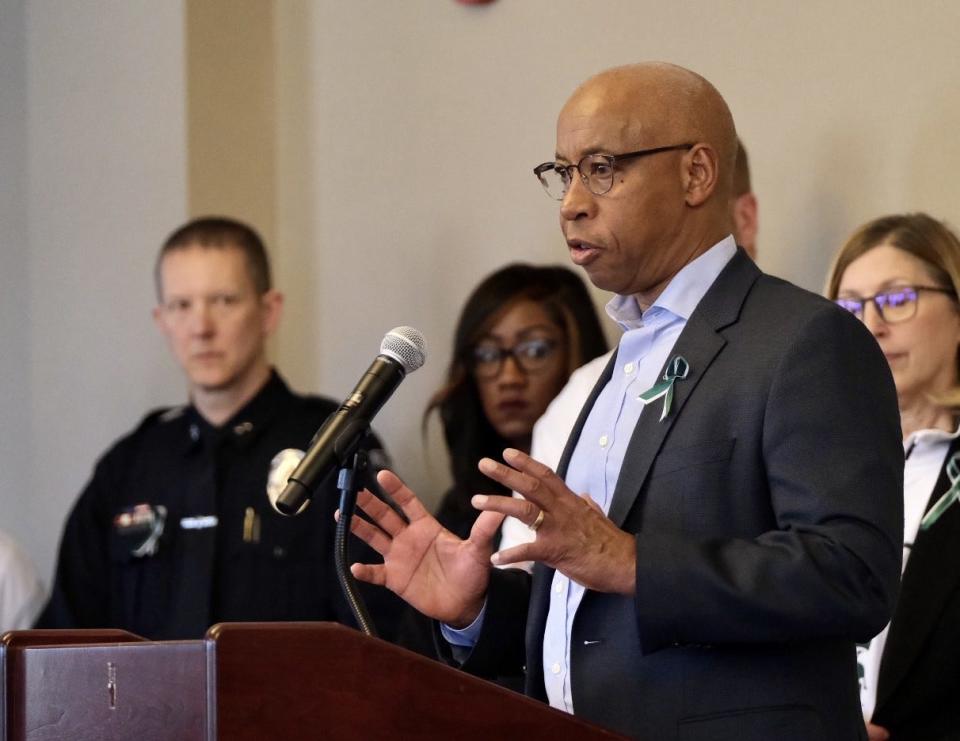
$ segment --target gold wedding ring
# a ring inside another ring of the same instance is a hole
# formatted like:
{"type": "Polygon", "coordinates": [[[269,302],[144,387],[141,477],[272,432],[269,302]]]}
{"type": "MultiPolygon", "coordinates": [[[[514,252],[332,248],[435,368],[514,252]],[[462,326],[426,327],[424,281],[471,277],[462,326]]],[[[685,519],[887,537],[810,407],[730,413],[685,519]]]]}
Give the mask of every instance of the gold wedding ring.
{"type": "Polygon", "coordinates": [[[545,517],[545,511],[541,509],[535,520],[527,526],[534,532],[535,532],[539,529],[543,522],[545,517]]]}

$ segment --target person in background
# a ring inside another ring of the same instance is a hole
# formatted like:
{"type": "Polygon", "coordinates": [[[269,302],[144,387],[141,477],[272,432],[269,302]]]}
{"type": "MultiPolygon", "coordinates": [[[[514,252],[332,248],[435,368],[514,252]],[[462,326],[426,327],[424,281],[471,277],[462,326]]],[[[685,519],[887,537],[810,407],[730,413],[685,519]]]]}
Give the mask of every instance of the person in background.
{"type": "Polygon", "coordinates": [[[45,595],[41,582],[32,563],[20,547],[9,534],[0,530],[0,635],[6,631],[30,628],[43,603],[45,595]]]}
{"type": "MultiPolygon", "coordinates": [[[[152,317],[187,379],[188,404],[150,412],[139,425],[103,455],[65,523],[52,593],[36,626],[48,628],[122,628],[151,639],[200,638],[211,624],[223,621],[352,620],[340,591],[333,565],[334,511],[338,497],[333,475],[321,485],[311,505],[299,517],[285,518],[271,508],[266,488],[282,486],[318,427],[339,406],[330,399],[294,394],[267,359],[266,342],[280,322],[283,296],[273,288],[265,245],[254,229],[234,219],[211,217],[193,220],[173,232],[161,247],[155,266],[157,301],[152,317]]],[[[381,594],[370,605],[375,618],[380,616],[381,594]]]]}
{"type": "MultiPolygon", "coordinates": [[[[534,426],[530,451],[533,458],[556,470],[571,432],[583,407],[612,355],[613,350],[587,363],[573,372],[565,386],[549,405],[543,415],[534,426]]],[[[733,197],[729,200],[734,240],[754,261],[757,257],[758,201],[752,190],[748,156],[742,140],[738,138],[733,185],[733,197]]],[[[500,547],[505,549],[526,542],[531,542],[535,536],[531,530],[515,518],[507,517],[502,525],[500,547]]],[[[531,561],[502,567],[533,569],[531,561]]]]}
{"type": "Polygon", "coordinates": [[[730,201],[730,208],[733,225],[732,232],[737,244],[744,249],[751,258],[756,262],[758,251],[757,245],[758,221],[758,200],[753,191],[747,151],[741,139],[737,138],[737,152],[734,169],[732,197],[730,201]]]}
{"type": "Polygon", "coordinates": [[[565,267],[540,266],[516,263],[500,269],[486,277],[472,292],[461,311],[455,331],[452,357],[444,386],[434,394],[425,412],[424,425],[435,410],[440,417],[449,454],[453,485],[440,502],[436,518],[459,537],[467,537],[479,512],[469,504],[471,496],[480,489],[504,491],[477,471],[476,464],[481,458],[496,455],[507,445],[529,452],[533,426],[576,368],[604,353],[608,349],[593,302],[581,278],[565,267]]]}
{"type": "MultiPolygon", "coordinates": [[[[479,512],[469,503],[476,490],[506,492],[505,488],[481,475],[475,464],[482,458],[496,454],[509,445],[529,452],[533,425],[566,382],[572,370],[607,351],[607,346],[594,305],[582,279],[566,267],[513,263],[486,276],[465,301],[455,328],[452,352],[445,383],[430,399],[423,417],[424,430],[434,412],[440,418],[447,447],[453,484],[440,501],[435,517],[460,538],[467,538],[479,512]]],[[[426,656],[437,657],[431,621],[410,608],[403,617],[399,643],[426,656]]],[[[522,683],[512,677],[497,677],[498,683],[522,692],[522,683]]]]}
{"type": "Polygon", "coordinates": [[[838,252],[827,282],[827,296],[862,320],[877,340],[889,364],[896,386],[906,459],[904,475],[904,549],[901,593],[891,623],[870,641],[858,647],[861,703],[871,741],[943,741],[960,738],[960,553],[960,507],[956,502],[960,481],[960,259],[960,239],[943,223],[923,213],[879,217],[858,228],[838,252]]]}

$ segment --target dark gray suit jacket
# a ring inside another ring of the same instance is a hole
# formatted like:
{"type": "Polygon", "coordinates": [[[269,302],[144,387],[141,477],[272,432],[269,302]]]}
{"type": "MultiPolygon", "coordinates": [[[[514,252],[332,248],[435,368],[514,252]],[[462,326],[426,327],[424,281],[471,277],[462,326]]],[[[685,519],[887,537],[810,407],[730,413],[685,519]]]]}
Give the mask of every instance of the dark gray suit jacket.
{"type": "MultiPolygon", "coordinates": [[[[659,401],[643,412],[631,439],[610,508],[609,517],[637,539],[637,581],[635,597],[586,592],[572,627],[571,682],[576,714],[647,741],[771,741],[846,741],[865,737],[859,703],[854,644],[876,634],[891,616],[899,579],[902,537],[902,448],[896,396],[889,369],[873,338],[859,321],[826,300],[763,273],[739,250],[695,309],[669,357],[683,356],[691,366],[688,378],[677,382],[672,411],[661,423],[659,401]]],[[[527,693],[543,699],[542,644],[553,571],[538,564],[530,581],[522,572],[493,572],[482,636],[464,668],[485,675],[507,674],[525,661],[527,693]],[[518,628],[526,616],[525,640],[518,628]]],[[[586,418],[616,362],[614,357],[581,413],[558,470],[563,476],[586,418]]]]}

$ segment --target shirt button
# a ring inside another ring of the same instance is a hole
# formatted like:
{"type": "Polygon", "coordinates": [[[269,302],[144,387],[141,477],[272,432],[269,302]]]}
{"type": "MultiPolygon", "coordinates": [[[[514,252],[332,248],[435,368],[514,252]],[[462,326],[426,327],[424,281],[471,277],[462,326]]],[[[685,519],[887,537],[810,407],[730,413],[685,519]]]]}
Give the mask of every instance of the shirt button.
{"type": "Polygon", "coordinates": [[[628,375],[634,372],[635,367],[634,363],[630,362],[624,365],[623,373],[628,375]]]}
{"type": "Polygon", "coordinates": [[[555,584],[554,588],[554,592],[559,595],[563,593],[564,589],[564,584],[559,581],[555,584]]]}
{"type": "Polygon", "coordinates": [[[600,447],[606,447],[608,443],[608,436],[605,434],[599,438],[599,443],[600,447]]]}
{"type": "Polygon", "coordinates": [[[554,662],[551,667],[551,672],[555,675],[559,674],[561,670],[561,666],[559,662],[554,662]]]}

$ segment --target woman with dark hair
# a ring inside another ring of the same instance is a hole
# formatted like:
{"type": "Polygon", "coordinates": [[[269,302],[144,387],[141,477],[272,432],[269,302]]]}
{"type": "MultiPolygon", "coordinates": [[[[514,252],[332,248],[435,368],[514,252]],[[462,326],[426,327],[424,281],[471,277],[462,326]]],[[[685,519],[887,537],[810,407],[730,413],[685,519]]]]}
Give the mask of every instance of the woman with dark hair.
{"type": "Polygon", "coordinates": [[[454,485],[445,495],[436,514],[439,522],[463,539],[467,536],[478,513],[470,504],[472,494],[497,492],[498,485],[477,471],[477,462],[484,457],[499,459],[504,448],[513,447],[529,453],[533,425],[566,382],[573,370],[608,350],[595,309],[585,285],[575,273],[563,267],[545,267],[516,263],[498,270],[482,281],[468,298],[457,323],[452,358],[445,385],[432,397],[424,416],[424,426],[433,410],[438,410],[450,456],[454,485]]]}
{"type": "Polygon", "coordinates": [[[890,366],[897,393],[904,444],[904,540],[902,585],[892,621],[879,635],[857,649],[861,701],[870,741],[943,741],[960,738],[960,576],[960,392],[960,239],[944,224],[926,213],[884,216],[861,226],[838,252],[827,283],[827,296],[862,320],[876,338],[890,366]]]}

